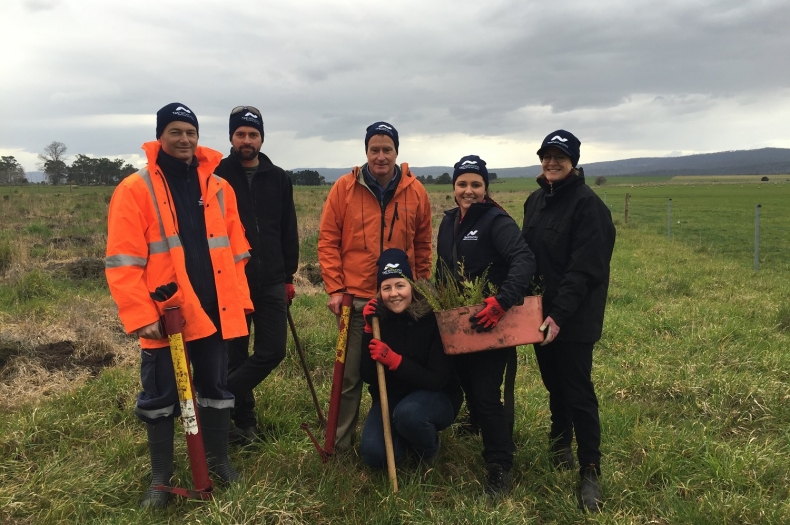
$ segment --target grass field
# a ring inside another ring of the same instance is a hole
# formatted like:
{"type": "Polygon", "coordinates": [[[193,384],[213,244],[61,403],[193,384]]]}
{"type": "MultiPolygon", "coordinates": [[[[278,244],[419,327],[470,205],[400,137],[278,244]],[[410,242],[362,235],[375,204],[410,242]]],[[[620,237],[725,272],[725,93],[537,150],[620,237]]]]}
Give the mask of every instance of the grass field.
{"type": "MultiPolygon", "coordinates": [[[[594,376],[601,406],[605,510],[600,516],[584,516],[575,508],[574,474],[553,472],[547,452],[548,403],[531,348],[520,347],[515,438],[518,448],[513,493],[493,505],[483,494],[479,438],[446,430],[439,463],[428,472],[416,466],[399,470],[400,493],[390,494],[386,475],[366,469],[356,454],[335,457],[325,466],[298,425],[305,420],[315,427],[315,413],[290,339],[287,360],[258,388],[259,414],[268,439],[262,445],[233,450],[231,459],[246,479],[236,486],[218,490],[212,503],[176,501],[162,514],[137,510],[149,469],[144,427],[131,413],[138,388],[136,340],[124,335],[103,281],[101,264],[109,188],[0,187],[0,522],[14,524],[65,523],[163,523],[382,524],[403,523],[537,524],[594,523],[623,524],[790,524],[790,275],[790,184],[693,182],[686,178],[612,178],[597,190],[612,211],[618,230],[604,337],[596,348],[594,376]],[[760,272],[752,272],[755,204],[762,204],[760,272]],[[672,239],[666,239],[667,198],[672,198],[672,239]],[[631,194],[629,224],[623,219],[626,192],[631,194]]],[[[328,401],[336,330],[322,291],[300,276],[293,312],[321,400],[328,401]]],[[[296,194],[303,262],[314,262],[318,220],[326,188],[299,188],[296,194]]],[[[491,185],[495,196],[520,224],[524,198],[536,186],[533,180],[517,179],[491,185]]],[[[435,224],[451,202],[448,185],[429,187],[435,224]]],[[[183,441],[176,439],[180,453],[177,480],[190,485],[183,441]]]]}

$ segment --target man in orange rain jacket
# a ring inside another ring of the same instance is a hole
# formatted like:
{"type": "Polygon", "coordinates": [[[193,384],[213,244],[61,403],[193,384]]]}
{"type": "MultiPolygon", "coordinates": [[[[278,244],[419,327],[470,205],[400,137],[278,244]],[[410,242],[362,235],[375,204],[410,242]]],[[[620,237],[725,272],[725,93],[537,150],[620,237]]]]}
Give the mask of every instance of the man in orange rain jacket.
{"type": "Polygon", "coordinates": [[[244,269],[250,250],[238,214],[234,192],[226,182],[212,173],[223,156],[219,152],[198,146],[198,121],[193,112],[183,104],[171,103],[157,112],[156,140],[142,145],[148,160],[146,168],[124,179],[115,190],[109,207],[106,276],[126,332],[138,334],[142,346],[141,379],[143,390],[138,396],[135,412],[146,424],[152,468],[152,482],[142,501],[142,507],[164,508],[167,504],[169,493],[153,489],[157,485],[168,485],[173,471],[174,418],[181,413],[168,341],[159,321],[165,307],[180,306],[186,323],[183,332],[193,369],[199,416],[209,468],[223,482],[236,481],[240,476],[229,463],[227,453],[230,412],[234,405],[234,396],[226,390],[228,353],[226,340],[247,334],[245,314],[253,311],[244,269]],[[155,302],[150,295],[159,288],[170,283],[177,283],[177,292],[164,303],[155,302]]]}
{"type": "Polygon", "coordinates": [[[430,275],[432,261],[432,241],[431,208],[426,190],[405,164],[397,165],[399,139],[397,129],[385,122],[376,122],[367,128],[365,139],[367,163],[338,179],[331,189],[324,206],[319,231],[318,256],[326,291],[330,296],[328,308],[339,317],[343,291],[355,295],[353,314],[348,335],[348,345],[335,447],[339,452],[350,449],[357,424],[363,384],[360,375],[361,346],[364,323],[362,308],[377,292],[377,261],[381,253],[388,248],[397,248],[406,252],[416,279],[427,279],[430,275]]]}

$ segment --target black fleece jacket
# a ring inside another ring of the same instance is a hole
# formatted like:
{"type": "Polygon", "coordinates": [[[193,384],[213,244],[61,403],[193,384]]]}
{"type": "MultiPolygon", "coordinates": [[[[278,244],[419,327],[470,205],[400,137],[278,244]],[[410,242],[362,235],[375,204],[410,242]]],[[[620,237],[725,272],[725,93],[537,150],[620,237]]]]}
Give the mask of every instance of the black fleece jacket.
{"type": "Polygon", "coordinates": [[[489,201],[472,204],[461,221],[459,207],[447,211],[440,225],[437,241],[437,265],[435,274],[439,279],[443,275],[442,264],[455,274],[456,280],[462,280],[457,262],[463,262],[466,279],[480,277],[487,270],[487,280],[498,288],[496,299],[505,310],[516,304],[521,304],[529,289],[529,284],[536,267],[534,256],[525,242],[515,221],[506,213],[489,201]]]}
{"type": "MultiPolygon", "coordinates": [[[[395,371],[390,371],[385,367],[387,392],[391,407],[413,391],[422,390],[444,392],[450,399],[456,415],[462,403],[462,391],[450,360],[444,351],[435,317],[425,299],[414,301],[401,315],[388,312],[380,321],[381,340],[404,359],[395,371]]],[[[371,358],[368,346],[373,334],[363,333],[360,372],[361,378],[370,385],[369,392],[377,400],[379,395],[376,367],[376,362],[371,358]]]]}
{"type": "Polygon", "coordinates": [[[538,272],[544,280],[543,311],[545,316],[551,316],[561,329],[557,340],[579,342],[595,342],[601,337],[610,273],[610,264],[616,234],[609,209],[586,183],[582,170],[578,176],[571,175],[563,181],[549,185],[542,175],[536,180],[541,187],[528,197],[524,205],[523,235],[535,254],[538,272]]]}
{"type": "Polygon", "coordinates": [[[195,156],[189,164],[160,151],[156,162],[163,172],[175,209],[175,221],[178,226],[179,236],[184,253],[186,270],[191,284],[204,310],[216,307],[218,302],[213,270],[208,243],[202,195],[199,179],[197,172],[198,162],[195,156]]]}
{"type": "Polygon", "coordinates": [[[293,274],[297,271],[299,256],[299,243],[292,183],[285,171],[273,164],[267,156],[262,153],[258,154],[259,165],[250,185],[246,176],[245,170],[237,156],[233,152],[221,161],[215,173],[229,182],[236,195],[240,217],[250,246],[251,259],[245,267],[248,283],[251,289],[279,283],[293,283],[293,274]]]}

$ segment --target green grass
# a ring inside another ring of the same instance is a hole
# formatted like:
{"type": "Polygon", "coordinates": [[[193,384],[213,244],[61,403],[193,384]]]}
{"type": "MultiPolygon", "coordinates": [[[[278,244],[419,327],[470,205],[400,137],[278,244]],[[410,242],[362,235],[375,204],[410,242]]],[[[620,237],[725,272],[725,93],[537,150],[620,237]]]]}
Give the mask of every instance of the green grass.
{"type": "MultiPolygon", "coordinates": [[[[399,469],[400,493],[391,495],[385,473],[369,471],[356,455],[338,456],[323,464],[299,425],[307,421],[316,431],[316,415],[290,336],[287,359],[257,390],[257,412],[268,440],[260,446],[232,450],[232,461],[245,477],[238,486],[217,489],[214,501],[203,504],[178,499],[163,513],[141,512],[136,507],[147,484],[148,462],[144,427],[132,413],[139,382],[135,366],[112,368],[64,393],[0,413],[0,523],[233,523],[388,524],[393,523],[548,524],[587,523],[626,524],[781,524],[790,522],[790,410],[787,400],[790,381],[790,269],[779,260],[788,253],[787,237],[779,228],[790,220],[786,185],[673,185],[665,181],[619,186],[603,186],[618,227],[604,337],[596,347],[593,375],[601,407],[605,512],[599,516],[584,516],[575,508],[575,473],[553,471],[546,449],[549,424],[548,402],[531,347],[519,348],[515,439],[518,446],[513,493],[494,505],[482,493],[481,439],[446,430],[437,468],[427,472],[415,466],[399,469]],[[758,273],[752,272],[748,225],[756,197],[763,205],[765,258],[758,273]],[[671,240],[666,239],[666,200],[670,196],[681,224],[671,240]],[[625,191],[631,193],[631,219],[626,227],[622,216],[625,191]]],[[[324,410],[330,394],[336,327],[323,295],[298,295],[292,310],[324,410]]],[[[101,286],[51,279],[57,295],[16,304],[10,276],[0,283],[0,322],[38,315],[48,325],[76,292],[96,301],[107,293],[101,286]]],[[[316,224],[324,192],[296,190],[307,224],[316,224]]],[[[519,219],[527,185],[511,191],[497,184],[497,198],[519,219]]],[[[181,486],[191,484],[183,439],[178,435],[176,480],[181,486]]],[[[40,210],[28,211],[53,227],[53,236],[63,236],[46,215],[64,213],[43,194],[40,210]]],[[[435,219],[447,205],[443,193],[431,193],[435,219]]],[[[11,194],[0,206],[14,209],[12,199],[27,199],[28,194],[11,194]]],[[[69,246],[67,254],[92,249],[69,246]]],[[[21,224],[12,217],[0,225],[21,224]]],[[[99,221],[91,235],[100,236],[99,221]]]]}

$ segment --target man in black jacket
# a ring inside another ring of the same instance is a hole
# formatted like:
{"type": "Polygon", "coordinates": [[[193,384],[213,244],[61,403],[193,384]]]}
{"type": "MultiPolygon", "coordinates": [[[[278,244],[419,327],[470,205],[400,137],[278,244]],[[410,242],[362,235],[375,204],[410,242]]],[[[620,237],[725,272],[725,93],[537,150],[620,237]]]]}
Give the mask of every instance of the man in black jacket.
{"type": "Polygon", "coordinates": [[[231,429],[231,438],[235,443],[250,444],[258,435],[253,388],[264,380],[285,357],[287,332],[287,309],[294,297],[293,276],[298,267],[299,247],[296,215],[291,181],[285,171],[274,165],[266,155],[260,152],[264,137],[263,121],[259,110],[250,106],[239,106],[232,110],[229,121],[229,131],[232,148],[230,155],[221,161],[215,173],[228,181],[236,193],[239,212],[251,250],[251,259],[245,268],[255,312],[247,316],[248,328],[251,322],[255,328],[252,356],[248,353],[249,337],[238,338],[229,343],[229,372],[227,388],[237,398],[233,417],[236,427],[231,429]]]}

